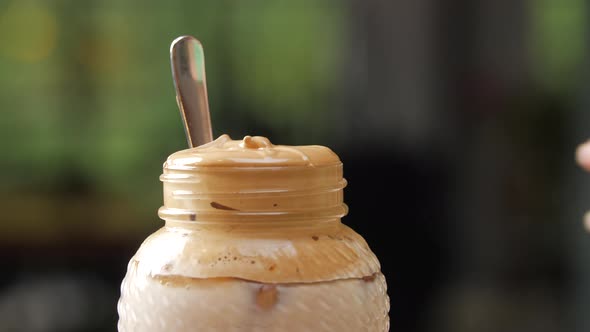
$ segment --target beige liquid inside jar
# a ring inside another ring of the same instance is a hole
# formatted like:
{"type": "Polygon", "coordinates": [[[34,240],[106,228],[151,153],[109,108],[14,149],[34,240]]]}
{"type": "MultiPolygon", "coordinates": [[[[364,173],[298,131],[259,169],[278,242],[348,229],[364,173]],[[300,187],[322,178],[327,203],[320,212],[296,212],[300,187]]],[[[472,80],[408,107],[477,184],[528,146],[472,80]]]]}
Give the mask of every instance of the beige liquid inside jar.
{"type": "Polygon", "coordinates": [[[378,261],[362,237],[340,222],[348,210],[343,201],[343,189],[347,183],[342,176],[342,164],[337,155],[324,146],[274,146],[264,137],[247,137],[240,141],[235,141],[224,135],[211,143],[172,154],[163,166],[164,204],[158,213],[166,225],[146,239],[130,262],[121,287],[118,328],[120,332],[191,331],[321,331],[380,332],[389,330],[389,299],[386,292],[386,283],[378,261]]]}

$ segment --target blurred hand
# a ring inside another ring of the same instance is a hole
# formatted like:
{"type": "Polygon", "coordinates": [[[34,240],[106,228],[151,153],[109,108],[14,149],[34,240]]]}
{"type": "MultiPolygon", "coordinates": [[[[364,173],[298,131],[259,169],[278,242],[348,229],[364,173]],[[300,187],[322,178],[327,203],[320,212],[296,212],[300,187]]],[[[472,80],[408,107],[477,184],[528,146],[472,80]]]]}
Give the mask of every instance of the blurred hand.
{"type": "MultiPolygon", "coordinates": [[[[579,145],[576,151],[576,159],[579,165],[586,170],[590,172],[590,141],[588,141],[580,145],[579,145]]],[[[584,223],[587,230],[590,231],[590,212],[587,212],[584,218],[584,223]]]]}
{"type": "Polygon", "coordinates": [[[585,169],[585,170],[590,171],[590,141],[587,141],[587,142],[580,145],[577,149],[576,154],[576,158],[579,165],[585,169]]]}

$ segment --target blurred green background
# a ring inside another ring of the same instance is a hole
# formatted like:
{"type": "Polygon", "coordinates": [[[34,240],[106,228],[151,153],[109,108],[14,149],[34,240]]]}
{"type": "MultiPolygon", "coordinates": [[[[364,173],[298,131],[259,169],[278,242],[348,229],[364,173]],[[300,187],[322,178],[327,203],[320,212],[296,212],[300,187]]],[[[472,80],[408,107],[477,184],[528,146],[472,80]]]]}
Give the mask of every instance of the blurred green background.
{"type": "Polygon", "coordinates": [[[337,124],[326,120],[337,112],[333,102],[341,61],[338,53],[343,43],[342,30],[346,28],[343,8],[332,2],[301,1],[296,4],[288,2],[267,3],[262,1],[250,3],[175,1],[168,2],[150,1],[139,3],[115,1],[15,1],[2,3],[0,15],[1,53],[2,57],[1,104],[4,114],[0,127],[4,157],[2,182],[13,220],[12,224],[2,223],[3,230],[17,234],[33,232],[46,239],[64,236],[65,230],[74,227],[97,236],[117,236],[149,227],[144,220],[153,217],[154,210],[145,211],[142,206],[157,207],[161,200],[161,188],[157,178],[167,154],[186,147],[174,94],[169,62],[169,46],[174,37],[192,33],[205,44],[210,98],[215,137],[225,132],[238,139],[247,134],[272,134],[272,140],[294,144],[308,144],[327,141],[337,124]],[[56,209],[88,220],[84,225],[57,216],[61,223],[50,218],[56,209]],[[57,195],[71,192],[75,197],[57,195]],[[92,207],[92,214],[82,211],[92,207]]]}
{"type": "Polygon", "coordinates": [[[0,161],[0,331],[116,331],[116,303],[127,262],[144,238],[163,225],[155,213],[162,203],[160,175],[166,156],[187,146],[175,100],[169,61],[169,45],[177,36],[191,34],[202,41],[205,51],[208,89],[215,137],[226,133],[237,139],[247,135],[265,135],[278,144],[319,144],[331,147],[342,158],[349,183],[344,195],[351,213],[342,220],[363,235],[379,258],[390,287],[392,330],[408,332],[589,331],[590,321],[586,312],[590,302],[590,239],[582,226],[582,215],[590,206],[590,176],[578,169],[573,160],[574,147],[590,136],[590,78],[589,74],[590,0],[519,0],[387,1],[339,0],[221,1],[0,0],[0,161]]]}

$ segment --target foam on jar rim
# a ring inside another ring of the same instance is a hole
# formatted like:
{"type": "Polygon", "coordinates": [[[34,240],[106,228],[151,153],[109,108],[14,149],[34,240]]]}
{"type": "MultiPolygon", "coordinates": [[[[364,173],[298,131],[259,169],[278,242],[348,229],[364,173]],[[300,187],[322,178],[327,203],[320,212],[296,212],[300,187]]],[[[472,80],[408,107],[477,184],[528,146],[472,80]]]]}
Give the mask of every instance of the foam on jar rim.
{"type": "Polygon", "coordinates": [[[225,133],[212,142],[193,148],[179,151],[170,155],[164,165],[164,169],[188,170],[203,167],[313,167],[332,166],[341,164],[339,157],[328,147],[317,145],[296,146],[278,145],[272,144],[267,138],[259,136],[246,136],[241,140],[233,140],[225,133]]]}

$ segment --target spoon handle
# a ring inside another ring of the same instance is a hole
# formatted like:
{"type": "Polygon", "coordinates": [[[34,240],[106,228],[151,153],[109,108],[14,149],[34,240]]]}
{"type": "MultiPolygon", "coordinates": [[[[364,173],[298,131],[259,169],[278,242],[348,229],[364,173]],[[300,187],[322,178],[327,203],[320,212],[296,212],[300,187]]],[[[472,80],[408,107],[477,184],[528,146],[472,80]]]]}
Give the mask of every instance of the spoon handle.
{"type": "Polygon", "coordinates": [[[204,54],[202,45],[198,40],[191,36],[181,36],[173,41],[170,48],[170,53],[172,72],[176,93],[177,102],[181,115],[189,147],[195,147],[212,141],[213,139],[208,100],[206,81],[204,54]]]}

